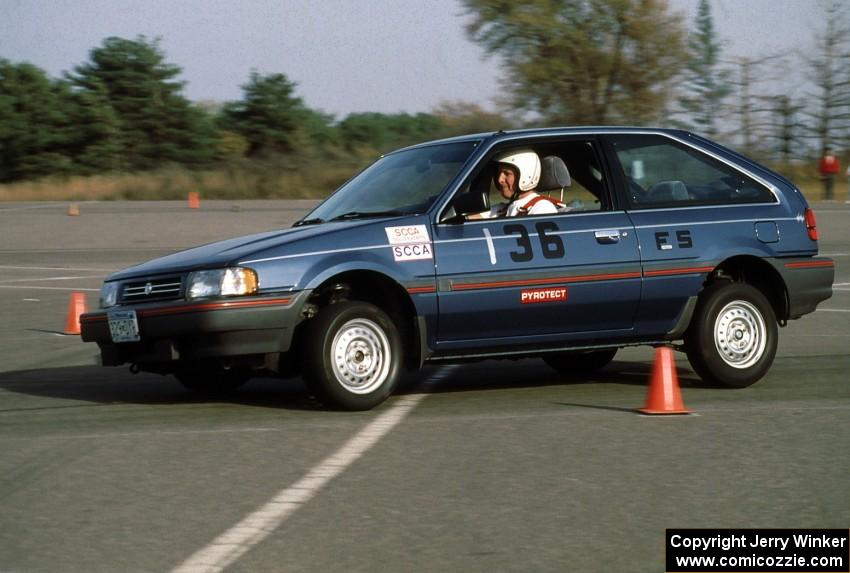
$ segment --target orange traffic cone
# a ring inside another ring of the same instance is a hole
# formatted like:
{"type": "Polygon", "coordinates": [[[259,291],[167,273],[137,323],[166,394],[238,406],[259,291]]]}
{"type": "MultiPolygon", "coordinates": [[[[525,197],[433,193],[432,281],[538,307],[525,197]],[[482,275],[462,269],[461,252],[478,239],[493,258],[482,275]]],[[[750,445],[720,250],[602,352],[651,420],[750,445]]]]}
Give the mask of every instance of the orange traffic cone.
{"type": "Polygon", "coordinates": [[[69,335],[77,335],[81,333],[80,322],[80,316],[86,312],[86,305],[85,294],[81,292],[72,292],[69,299],[64,334],[69,335]]]}
{"type": "Polygon", "coordinates": [[[665,414],[687,414],[692,411],[685,408],[681,397],[672,349],[666,346],[656,347],[654,364],[646,398],[645,407],[637,410],[642,413],[650,415],[665,414]]]}
{"type": "Polygon", "coordinates": [[[193,209],[198,209],[200,205],[199,204],[199,196],[198,192],[192,191],[188,193],[187,204],[188,202],[188,208],[193,209]]]}

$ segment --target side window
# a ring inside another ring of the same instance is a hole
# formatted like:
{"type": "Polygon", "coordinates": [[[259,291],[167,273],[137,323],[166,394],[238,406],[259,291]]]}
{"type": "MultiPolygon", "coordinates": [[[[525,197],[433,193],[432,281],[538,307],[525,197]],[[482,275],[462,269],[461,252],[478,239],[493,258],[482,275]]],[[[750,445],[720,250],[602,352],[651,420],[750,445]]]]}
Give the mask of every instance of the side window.
{"type": "Polygon", "coordinates": [[[721,204],[773,202],[774,198],[767,188],[731,167],[711,157],[662,136],[652,135],[622,135],[614,137],[614,148],[628,183],[629,202],[633,208],[642,208],[721,204]]]}
{"type": "Polygon", "coordinates": [[[537,155],[540,162],[540,178],[533,192],[551,200],[561,213],[611,210],[609,187],[605,182],[594,142],[585,140],[569,140],[565,141],[530,144],[514,147],[499,147],[488,155],[474,173],[465,191],[476,192],[488,192],[492,211],[483,218],[507,217],[508,211],[507,206],[511,199],[500,191],[493,180],[499,166],[496,159],[512,151],[531,151],[537,155]]]}

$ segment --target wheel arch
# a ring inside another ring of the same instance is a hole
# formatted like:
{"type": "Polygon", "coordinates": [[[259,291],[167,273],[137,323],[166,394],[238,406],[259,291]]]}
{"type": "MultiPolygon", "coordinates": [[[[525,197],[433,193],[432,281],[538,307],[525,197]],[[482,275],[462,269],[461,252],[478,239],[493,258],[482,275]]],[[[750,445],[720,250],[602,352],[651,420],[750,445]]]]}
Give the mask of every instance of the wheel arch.
{"type": "Polygon", "coordinates": [[[782,276],[775,268],[762,258],[750,255],[738,255],[725,260],[714,269],[705,282],[704,288],[713,283],[722,280],[747,283],[759,290],[769,301],[780,324],[784,325],[789,315],[789,299],[786,285],[782,276]]]}
{"type": "Polygon", "coordinates": [[[410,295],[398,281],[384,273],[370,269],[357,269],[355,270],[343,270],[325,278],[314,288],[306,304],[308,316],[312,316],[328,305],[347,300],[356,300],[373,304],[387,313],[397,326],[401,335],[405,351],[404,366],[408,368],[417,368],[421,363],[423,353],[421,347],[424,334],[420,332],[420,325],[417,310],[410,295]]]}

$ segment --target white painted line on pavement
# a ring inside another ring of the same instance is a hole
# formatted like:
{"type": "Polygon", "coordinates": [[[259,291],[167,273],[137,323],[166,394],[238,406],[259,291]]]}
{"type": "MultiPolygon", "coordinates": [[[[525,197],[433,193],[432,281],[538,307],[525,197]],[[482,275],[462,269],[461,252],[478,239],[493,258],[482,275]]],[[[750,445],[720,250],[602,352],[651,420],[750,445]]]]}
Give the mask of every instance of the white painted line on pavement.
{"type": "Polygon", "coordinates": [[[838,338],[846,337],[850,337],[850,333],[845,334],[794,334],[794,338],[809,337],[840,337],[838,338]]]}
{"type": "Polygon", "coordinates": [[[0,265],[0,269],[30,270],[55,270],[79,272],[112,272],[116,269],[87,268],[65,267],[48,267],[26,266],[0,265]]]}
{"type": "Polygon", "coordinates": [[[14,289],[37,290],[52,290],[75,291],[80,291],[99,292],[101,289],[90,288],[62,287],[34,286],[32,285],[0,285],[0,289],[14,289]]]}
{"type": "Polygon", "coordinates": [[[818,307],[817,312],[850,312],[850,309],[833,309],[823,308],[819,308],[818,307]]]}
{"type": "MultiPolygon", "coordinates": [[[[270,535],[294,513],[318,494],[321,489],[358,459],[407,416],[427,394],[415,394],[401,397],[389,410],[383,413],[359,432],[334,453],[313,468],[297,482],[279,492],[269,501],[179,565],[171,573],[219,573],[270,535]]],[[[430,377],[429,381],[444,379],[455,368],[446,366],[430,377]]]]}
{"type": "MultiPolygon", "coordinates": [[[[225,429],[205,430],[157,431],[122,432],[112,433],[80,434],[65,434],[41,436],[14,437],[6,437],[0,436],[0,443],[7,442],[55,440],[67,441],[76,440],[95,440],[129,438],[144,438],[164,436],[205,435],[252,433],[282,433],[286,431],[277,428],[223,428],[225,429]]],[[[11,412],[17,412],[18,410],[9,409],[0,411],[11,412]]],[[[19,411],[26,411],[25,408],[19,411]]]]}
{"type": "Polygon", "coordinates": [[[66,276],[52,277],[32,278],[10,279],[0,280],[0,284],[14,283],[27,282],[31,281],[36,282],[67,280],[90,279],[96,279],[101,280],[103,277],[99,275],[95,276],[89,275],[87,276],[66,276]]]}
{"type": "Polygon", "coordinates": [[[53,203],[34,205],[10,207],[0,207],[0,213],[8,212],[43,209],[67,209],[68,204],[72,202],[53,203]]]}

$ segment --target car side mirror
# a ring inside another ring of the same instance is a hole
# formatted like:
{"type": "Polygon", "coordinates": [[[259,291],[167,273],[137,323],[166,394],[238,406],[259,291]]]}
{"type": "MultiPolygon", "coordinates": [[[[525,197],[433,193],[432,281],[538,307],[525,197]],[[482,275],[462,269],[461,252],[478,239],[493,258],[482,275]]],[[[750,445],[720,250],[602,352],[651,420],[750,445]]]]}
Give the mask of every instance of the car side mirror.
{"type": "Polygon", "coordinates": [[[443,218],[443,222],[461,222],[464,216],[472,214],[484,212],[490,210],[489,192],[485,191],[472,191],[457,195],[451,203],[443,218]]]}

